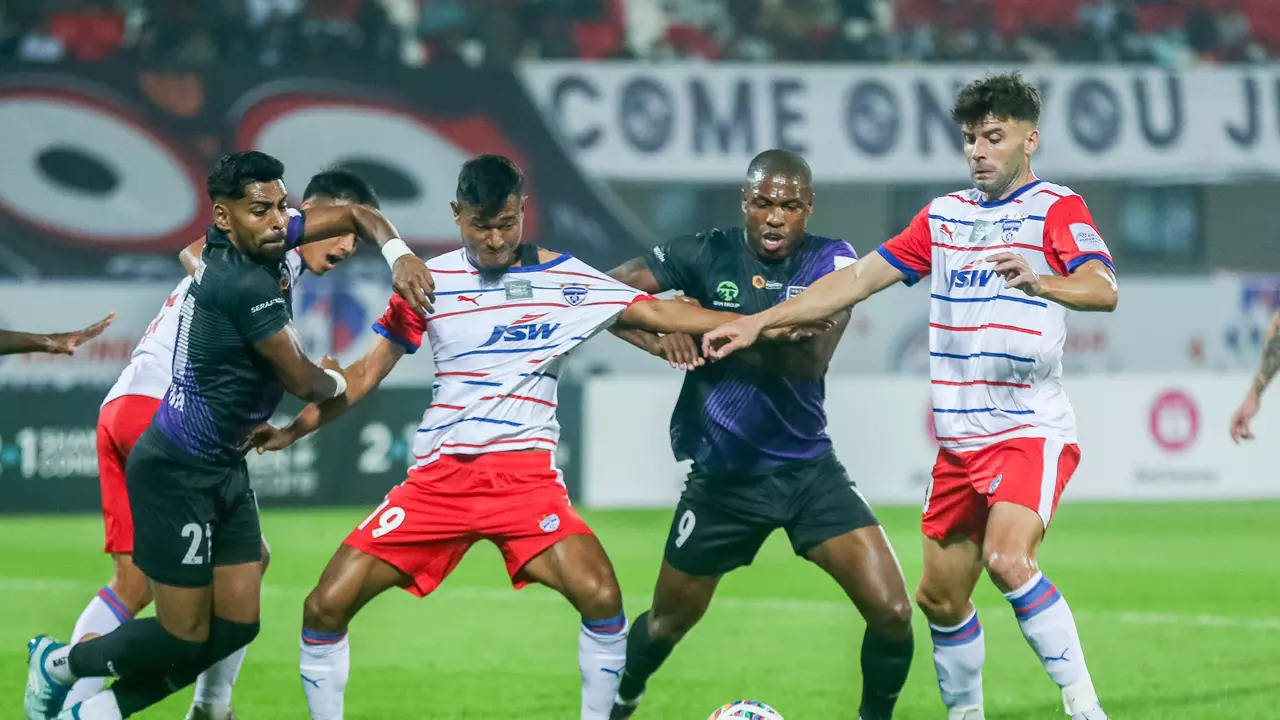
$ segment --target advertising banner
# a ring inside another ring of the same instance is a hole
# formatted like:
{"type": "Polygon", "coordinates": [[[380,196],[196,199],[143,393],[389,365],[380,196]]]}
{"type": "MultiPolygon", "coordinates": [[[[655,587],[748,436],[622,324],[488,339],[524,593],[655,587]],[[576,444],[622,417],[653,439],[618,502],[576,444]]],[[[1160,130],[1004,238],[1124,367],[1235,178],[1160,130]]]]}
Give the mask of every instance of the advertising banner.
{"type": "Polygon", "coordinates": [[[1059,180],[1116,178],[1201,181],[1225,177],[1280,173],[1280,65],[1189,68],[1184,70],[1082,65],[1014,68],[958,65],[905,67],[879,65],[535,62],[520,69],[527,88],[588,173],[604,178],[639,181],[740,181],[751,158],[762,149],[779,146],[807,157],[819,182],[967,182],[960,134],[949,116],[957,89],[991,71],[1020,69],[1042,92],[1041,145],[1034,164],[1042,177],[1059,180]]]}

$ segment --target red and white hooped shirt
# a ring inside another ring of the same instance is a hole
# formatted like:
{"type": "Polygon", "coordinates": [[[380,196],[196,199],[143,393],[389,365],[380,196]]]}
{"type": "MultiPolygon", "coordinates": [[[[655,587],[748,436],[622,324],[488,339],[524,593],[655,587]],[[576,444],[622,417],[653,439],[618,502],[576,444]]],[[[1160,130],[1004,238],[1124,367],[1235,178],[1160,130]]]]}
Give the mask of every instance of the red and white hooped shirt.
{"type": "Polygon", "coordinates": [[[416,467],[427,465],[443,454],[476,454],[524,449],[556,449],[560,430],[556,415],[559,368],[566,353],[608,325],[633,302],[653,297],[623,284],[566,254],[536,266],[513,267],[500,276],[482,276],[460,249],[434,258],[427,263],[435,282],[435,312],[424,318],[414,313],[402,299],[394,295],[385,314],[373,326],[374,331],[414,353],[426,332],[437,371],[431,399],[412,444],[416,467]]]}
{"type": "Polygon", "coordinates": [[[1099,260],[1114,271],[1113,260],[1081,197],[1066,187],[1038,180],[1022,187],[1005,200],[985,203],[979,190],[971,189],[938,197],[919,212],[904,231],[878,248],[878,253],[907,276],[906,284],[913,284],[925,275],[931,275],[929,341],[934,424],[940,446],[955,450],[973,450],[1015,437],[1052,437],[1075,443],[1075,415],[1060,382],[1066,327],[1066,307],[1007,287],[987,258],[1002,251],[1020,253],[1039,275],[1068,275],[1088,260],[1099,260]]]}

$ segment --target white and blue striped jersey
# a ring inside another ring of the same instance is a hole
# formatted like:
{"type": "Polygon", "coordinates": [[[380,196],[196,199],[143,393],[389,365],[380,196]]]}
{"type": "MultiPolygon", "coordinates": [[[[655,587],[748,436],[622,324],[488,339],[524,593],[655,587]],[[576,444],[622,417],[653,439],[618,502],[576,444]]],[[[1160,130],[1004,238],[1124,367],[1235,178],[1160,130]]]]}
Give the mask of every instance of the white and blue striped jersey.
{"type": "Polygon", "coordinates": [[[1114,270],[1111,257],[1081,197],[1066,187],[1038,180],[1024,186],[1002,201],[986,202],[979,190],[971,189],[936,198],[916,215],[906,230],[881,246],[877,252],[906,275],[907,285],[931,274],[929,343],[934,425],[940,446],[954,450],[973,450],[1016,437],[1051,437],[1075,443],[1076,430],[1073,410],[1061,385],[1061,361],[1066,333],[1066,307],[1006,286],[987,258],[1002,251],[1021,254],[1039,275],[1068,275],[1088,260],[1098,260],[1114,270]]]}
{"type": "Polygon", "coordinates": [[[608,325],[633,302],[652,297],[615,280],[567,254],[537,265],[512,267],[500,275],[481,275],[461,249],[434,258],[427,263],[436,284],[435,311],[426,317],[418,316],[399,296],[392,297],[385,315],[374,324],[373,330],[412,353],[420,346],[425,332],[437,370],[430,402],[412,444],[416,467],[427,465],[444,454],[463,455],[526,449],[553,449],[558,445],[560,428],[556,417],[557,389],[562,358],[572,349],[608,325]]]}

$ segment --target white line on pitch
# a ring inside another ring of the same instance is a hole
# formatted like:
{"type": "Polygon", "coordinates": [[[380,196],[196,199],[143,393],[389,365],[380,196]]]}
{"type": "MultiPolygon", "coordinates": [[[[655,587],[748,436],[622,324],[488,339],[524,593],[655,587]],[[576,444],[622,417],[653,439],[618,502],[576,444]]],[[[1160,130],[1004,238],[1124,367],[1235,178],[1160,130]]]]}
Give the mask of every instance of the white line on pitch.
{"type": "MultiPolygon", "coordinates": [[[[1207,614],[1124,611],[1102,611],[1072,608],[1075,615],[1089,618],[1112,619],[1126,624],[1145,625],[1164,625],[1225,628],[1258,631],[1280,631],[1280,617],[1237,617],[1207,614]]],[[[855,613],[851,603],[844,602],[769,597],[749,598],[722,596],[712,600],[715,606],[760,611],[794,611],[836,613],[855,613]]],[[[0,591],[75,593],[90,595],[100,586],[75,579],[61,578],[0,577],[0,591]]],[[[461,600],[504,601],[512,599],[514,590],[460,586],[449,587],[447,584],[431,597],[439,601],[461,600]]],[[[312,587],[279,585],[268,582],[262,589],[263,595],[269,597],[295,596],[304,597],[312,587]]],[[[519,601],[556,604],[565,602],[559,594],[544,589],[519,594],[519,601]]],[[[625,602],[632,607],[647,606],[650,596],[628,595],[625,602]]],[[[980,612],[990,615],[1009,612],[1007,606],[980,607],[980,612]]]]}

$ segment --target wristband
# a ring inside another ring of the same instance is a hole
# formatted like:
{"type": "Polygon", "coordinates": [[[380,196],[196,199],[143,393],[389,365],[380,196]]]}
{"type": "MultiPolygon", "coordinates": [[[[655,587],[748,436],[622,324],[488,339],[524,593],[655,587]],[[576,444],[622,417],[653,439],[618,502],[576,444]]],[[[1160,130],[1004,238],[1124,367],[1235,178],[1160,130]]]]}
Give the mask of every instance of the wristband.
{"type": "Polygon", "coordinates": [[[388,265],[393,269],[397,260],[404,255],[414,255],[413,251],[410,249],[404,241],[397,237],[389,240],[381,246],[381,251],[388,265]]]}
{"type": "Polygon", "coordinates": [[[335,381],[336,385],[335,389],[330,398],[341,396],[346,392],[347,386],[347,382],[345,376],[340,372],[327,368],[323,368],[323,372],[331,377],[335,381]]]}

